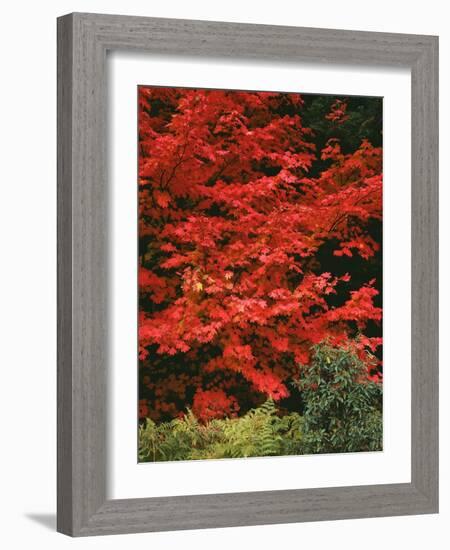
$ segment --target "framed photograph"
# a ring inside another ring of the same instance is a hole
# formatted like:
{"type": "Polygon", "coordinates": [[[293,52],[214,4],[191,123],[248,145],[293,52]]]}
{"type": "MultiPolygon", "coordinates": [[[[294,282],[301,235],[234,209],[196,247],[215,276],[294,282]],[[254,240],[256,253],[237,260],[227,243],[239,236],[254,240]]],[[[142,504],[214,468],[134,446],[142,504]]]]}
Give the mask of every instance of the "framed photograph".
{"type": "Polygon", "coordinates": [[[77,536],[433,513],[438,510],[438,37],[75,13],[58,18],[58,531],[77,536]]]}

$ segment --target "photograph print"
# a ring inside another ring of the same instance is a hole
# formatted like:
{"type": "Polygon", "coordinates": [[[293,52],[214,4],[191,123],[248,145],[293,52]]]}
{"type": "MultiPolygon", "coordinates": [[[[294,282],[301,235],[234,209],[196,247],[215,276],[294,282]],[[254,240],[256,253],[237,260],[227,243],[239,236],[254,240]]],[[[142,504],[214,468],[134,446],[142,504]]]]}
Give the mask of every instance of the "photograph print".
{"type": "Polygon", "coordinates": [[[378,97],[142,86],[137,88],[138,144],[139,303],[138,462],[169,461],[382,451],[382,410],[383,386],[382,343],[382,97],[378,97]]]}

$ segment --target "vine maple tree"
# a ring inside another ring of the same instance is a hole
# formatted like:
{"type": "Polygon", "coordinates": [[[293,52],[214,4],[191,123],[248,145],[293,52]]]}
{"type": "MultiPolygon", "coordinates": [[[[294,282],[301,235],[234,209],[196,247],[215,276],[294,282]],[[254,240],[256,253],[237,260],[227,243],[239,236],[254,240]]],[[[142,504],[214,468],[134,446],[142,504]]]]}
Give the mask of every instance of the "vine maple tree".
{"type": "Polygon", "coordinates": [[[270,397],[276,401],[288,403],[292,378],[301,365],[309,364],[311,346],[325,340],[334,346],[352,347],[367,364],[367,378],[380,379],[381,311],[379,297],[381,285],[380,252],[380,232],[382,213],[382,149],[363,137],[355,150],[344,149],[338,134],[351,121],[347,101],[342,98],[332,100],[320,123],[326,124],[329,135],[322,147],[318,142],[316,130],[303,122],[307,114],[304,97],[298,94],[139,87],[139,303],[140,415],[158,420],[177,416],[189,407],[201,420],[237,415],[270,397]]]}

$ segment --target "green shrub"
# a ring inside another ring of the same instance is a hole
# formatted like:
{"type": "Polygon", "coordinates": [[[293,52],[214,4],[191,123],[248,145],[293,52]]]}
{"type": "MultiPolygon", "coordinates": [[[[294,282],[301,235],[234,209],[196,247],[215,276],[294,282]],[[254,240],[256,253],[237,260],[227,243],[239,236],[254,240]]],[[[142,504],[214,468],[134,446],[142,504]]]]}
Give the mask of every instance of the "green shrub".
{"type": "Polygon", "coordinates": [[[366,365],[355,354],[345,349],[335,348],[325,344],[313,347],[313,357],[310,365],[301,367],[299,379],[295,383],[301,392],[304,403],[303,416],[303,448],[305,453],[329,453],[382,450],[382,384],[366,380],[366,365]]]}

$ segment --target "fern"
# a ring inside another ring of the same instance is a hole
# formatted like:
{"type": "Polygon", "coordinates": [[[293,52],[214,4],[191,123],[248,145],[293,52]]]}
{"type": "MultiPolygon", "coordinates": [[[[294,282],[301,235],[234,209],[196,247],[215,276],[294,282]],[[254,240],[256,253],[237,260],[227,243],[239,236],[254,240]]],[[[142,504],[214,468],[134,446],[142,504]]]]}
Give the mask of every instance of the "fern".
{"type": "Polygon", "coordinates": [[[188,411],[184,418],[157,425],[148,419],[140,429],[139,438],[139,460],[143,462],[201,459],[238,458],[257,456],[272,456],[301,453],[301,417],[296,413],[281,417],[278,414],[274,401],[270,399],[259,407],[251,410],[243,417],[231,419],[216,419],[204,424],[199,423],[191,411],[188,411]]]}

